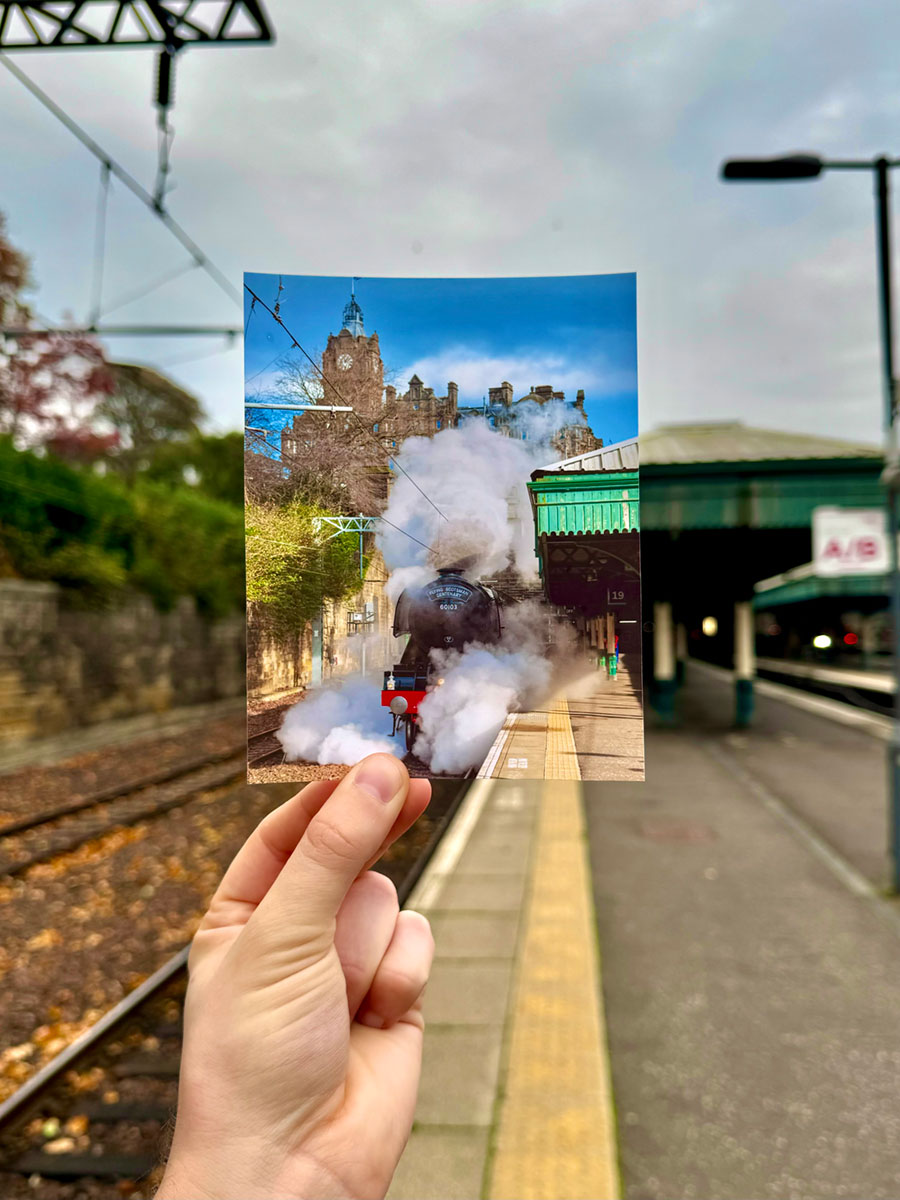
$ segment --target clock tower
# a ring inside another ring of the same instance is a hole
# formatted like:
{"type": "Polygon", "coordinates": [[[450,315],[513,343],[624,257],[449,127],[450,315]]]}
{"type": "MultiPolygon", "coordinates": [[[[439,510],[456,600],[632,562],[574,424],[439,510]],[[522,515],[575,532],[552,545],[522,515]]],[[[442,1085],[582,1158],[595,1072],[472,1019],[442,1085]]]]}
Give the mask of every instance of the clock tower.
{"type": "Polygon", "coordinates": [[[322,371],[324,378],[324,404],[350,404],[360,416],[371,418],[381,411],[384,387],[383,382],[383,366],[377,332],[367,336],[364,330],[362,310],[351,286],[351,297],[343,311],[342,328],[337,335],[329,334],[327,344],[322,356],[322,371]]]}

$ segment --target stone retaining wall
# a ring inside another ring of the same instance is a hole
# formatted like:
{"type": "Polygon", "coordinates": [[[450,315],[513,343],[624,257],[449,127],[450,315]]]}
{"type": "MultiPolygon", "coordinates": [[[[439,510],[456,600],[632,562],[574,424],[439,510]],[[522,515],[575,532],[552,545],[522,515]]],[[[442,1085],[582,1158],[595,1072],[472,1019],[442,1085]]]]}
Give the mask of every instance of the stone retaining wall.
{"type": "Polygon", "coordinates": [[[103,611],[75,609],[65,591],[53,583],[0,579],[0,746],[8,746],[114,718],[129,717],[239,695],[244,691],[244,621],[241,613],[217,622],[199,616],[192,600],[183,598],[170,613],[160,613],[148,598],[136,594],[114,609],[103,611]]]}

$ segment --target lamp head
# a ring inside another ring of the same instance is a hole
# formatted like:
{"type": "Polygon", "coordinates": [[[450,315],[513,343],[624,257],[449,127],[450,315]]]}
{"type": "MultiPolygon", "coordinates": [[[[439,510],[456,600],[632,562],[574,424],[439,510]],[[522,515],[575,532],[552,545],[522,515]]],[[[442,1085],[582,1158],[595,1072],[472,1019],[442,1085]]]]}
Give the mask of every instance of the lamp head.
{"type": "Polygon", "coordinates": [[[811,154],[798,153],[774,158],[744,159],[731,159],[722,164],[721,177],[728,181],[775,181],[809,179],[817,177],[823,171],[823,163],[820,157],[811,154]]]}

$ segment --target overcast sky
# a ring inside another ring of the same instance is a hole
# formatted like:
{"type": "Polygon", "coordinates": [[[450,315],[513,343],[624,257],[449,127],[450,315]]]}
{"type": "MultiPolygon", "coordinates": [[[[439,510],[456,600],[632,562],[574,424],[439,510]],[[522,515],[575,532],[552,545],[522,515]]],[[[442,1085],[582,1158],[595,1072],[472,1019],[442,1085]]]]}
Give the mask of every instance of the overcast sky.
{"type": "MultiPolygon", "coordinates": [[[[866,174],[834,173],[809,183],[725,186],[716,175],[724,157],[808,150],[840,158],[900,153],[900,9],[895,0],[407,0],[325,6],[303,0],[267,0],[278,41],[274,47],[187,50],[178,65],[171,212],[239,288],[243,271],[349,275],[538,275],[637,272],[640,428],[671,421],[740,419],[758,426],[878,441],[881,412],[871,182],[866,174]]],[[[89,305],[98,164],[7,72],[0,70],[1,203],[14,241],[32,257],[38,310],[51,319],[84,318],[89,305]]],[[[138,178],[152,188],[156,150],[149,50],[19,53],[15,61],[138,178]]],[[[216,429],[241,427],[241,347],[219,354],[219,342],[109,339],[110,354],[160,366],[200,396],[216,429]]],[[[118,186],[112,199],[105,294],[109,302],[186,260],[182,250],[131,196],[118,186]]],[[[241,310],[197,270],[147,298],[109,314],[112,321],[241,323],[241,310]]]]}

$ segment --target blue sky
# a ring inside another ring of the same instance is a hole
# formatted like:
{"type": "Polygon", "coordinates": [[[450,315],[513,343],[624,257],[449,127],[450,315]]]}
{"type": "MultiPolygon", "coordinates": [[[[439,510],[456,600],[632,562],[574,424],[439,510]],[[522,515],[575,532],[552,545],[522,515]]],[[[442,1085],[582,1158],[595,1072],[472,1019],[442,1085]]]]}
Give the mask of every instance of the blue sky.
{"type": "MultiPolygon", "coordinates": [[[[584,388],[586,412],[596,435],[608,445],[637,434],[638,420],[635,275],[629,274],[540,278],[442,279],[360,278],[355,291],[364,316],[366,334],[378,333],[386,374],[402,392],[413,372],[442,396],[450,379],[458,383],[460,405],[479,405],[489,388],[509,379],[517,399],[534,387],[548,383],[574,401],[577,389],[584,388]]],[[[338,333],[351,286],[348,277],[282,276],[281,316],[295,338],[318,362],[329,333],[338,333]]],[[[269,314],[257,307],[247,326],[245,372],[247,398],[267,397],[279,374],[277,359],[285,352],[303,358],[269,314]]],[[[247,274],[246,283],[272,308],[278,293],[278,275],[247,274]]],[[[245,291],[245,323],[250,313],[251,298],[245,291]]]]}

